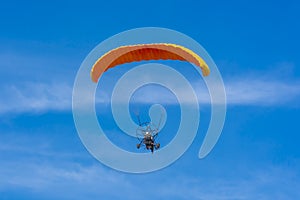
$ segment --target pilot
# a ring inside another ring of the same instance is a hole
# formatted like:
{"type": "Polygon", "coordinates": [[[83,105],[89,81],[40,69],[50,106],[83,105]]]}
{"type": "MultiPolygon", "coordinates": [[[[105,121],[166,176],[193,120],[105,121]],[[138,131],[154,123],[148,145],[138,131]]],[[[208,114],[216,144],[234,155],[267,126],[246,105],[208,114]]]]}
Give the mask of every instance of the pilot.
{"type": "Polygon", "coordinates": [[[147,132],[144,137],[144,144],[145,144],[147,149],[151,149],[151,152],[153,152],[154,148],[154,140],[152,135],[148,132],[147,132]]]}

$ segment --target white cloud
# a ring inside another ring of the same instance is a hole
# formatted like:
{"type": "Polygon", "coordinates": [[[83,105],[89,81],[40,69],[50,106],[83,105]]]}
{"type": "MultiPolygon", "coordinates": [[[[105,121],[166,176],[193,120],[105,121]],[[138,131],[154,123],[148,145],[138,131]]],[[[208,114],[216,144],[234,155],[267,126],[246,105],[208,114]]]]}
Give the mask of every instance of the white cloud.
{"type": "Polygon", "coordinates": [[[186,175],[177,173],[170,179],[162,180],[162,185],[158,186],[159,190],[159,195],[165,199],[175,198],[176,199],[198,199],[213,200],[218,199],[222,200],[231,199],[277,199],[275,198],[284,199],[298,199],[300,195],[298,192],[300,185],[298,180],[299,176],[298,169],[295,167],[279,165],[278,166],[272,165],[265,165],[262,169],[256,168],[251,171],[244,169],[244,171],[230,171],[226,174],[216,177],[211,174],[208,176],[203,176],[199,177],[199,175],[195,174],[186,175]],[[229,178],[228,174],[232,174],[229,178]],[[164,187],[165,184],[168,187],[164,187]]]}
{"type": "Polygon", "coordinates": [[[1,87],[1,93],[2,98],[0,100],[0,113],[17,112],[41,112],[51,110],[71,110],[72,87],[67,84],[63,83],[53,83],[49,84],[43,83],[23,83],[25,84],[11,85],[5,85],[1,87]]]}
{"type": "Polygon", "coordinates": [[[298,192],[300,187],[298,179],[300,174],[291,167],[282,167],[267,166],[261,170],[255,169],[252,171],[239,172],[241,176],[237,175],[230,178],[225,176],[215,177],[205,176],[200,178],[195,174],[186,174],[179,171],[172,173],[172,169],[166,170],[152,174],[138,175],[133,175],[122,173],[109,169],[98,163],[86,165],[70,161],[54,162],[50,163],[43,160],[32,162],[32,158],[23,163],[16,162],[3,162],[0,171],[0,191],[13,191],[18,192],[18,189],[26,189],[41,198],[46,197],[63,199],[67,198],[78,199],[88,196],[95,198],[104,198],[113,197],[119,199],[139,199],[141,195],[151,195],[152,198],[175,199],[205,199],[209,200],[222,199],[297,199],[300,197],[298,192]],[[153,192],[139,193],[148,189],[153,192]]]}
{"type": "Polygon", "coordinates": [[[7,190],[10,191],[28,190],[41,198],[47,197],[63,199],[81,199],[87,196],[95,196],[99,197],[105,195],[109,195],[121,198],[122,194],[114,193],[116,188],[125,190],[134,191],[132,184],[126,179],[124,174],[118,173],[110,169],[104,168],[101,164],[91,165],[84,165],[74,162],[61,161],[61,163],[53,162],[52,163],[42,160],[38,162],[27,161],[23,163],[15,162],[3,162],[0,172],[0,193],[7,190]]]}
{"type": "MultiPolygon", "coordinates": [[[[226,94],[227,104],[232,105],[241,105],[268,106],[297,106],[298,100],[300,97],[300,80],[291,79],[289,80],[285,80],[275,79],[271,76],[249,76],[245,75],[238,78],[234,77],[231,77],[224,79],[224,85],[226,94]]],[[[144,102],[149,103],[160,103],[177,104],[176,98],[172,93],[167,93],[163,90],[157,88],[150,90],[145,90],[139,93],[133,100],[140,103],[144,102]]],[[[201,104],[210,104],[210,97],[207,89],[205,85],[202,80],[191,82],[198,99],[201,104]]],[[[179,85],[178,92],[178,96],[188,97],[187,90],[179,85]]],[[[192,101],[186,97],[182,103],[189,103],[192,101]]],[[[120,98],[119,101],[123,101],[120,98]]]]}
{"type": "MultiPolygon", "coordinates": [[[[6,144],[5,148],[0,148],[1,167],[0,168],[0,193],[8,191],[21,194],[24,190],[40,199],[48,198],[51,199],[81,199],[86,198],[97,199],[101,198],[106,199],[110,198],[117,199],[140,199],[142,195],[151,195],[152,198],[161,199],[205,199],[209,200],[220,199],[300,199],[299,192],[300,187],[299,180],[299,160],[292,160],[288,163],[275,164],[271,163],[267,164],[259,164],[254,168],[232,166],[234,169],[228,168],[229,171],[222,170],[225,174],[220,174],[211,170],[207,176],[204,172],[191,172],[190,169],[197,170],[197,165],[187,170],[174,165],[158,172],[146,174],[134,174],[121,173],[103,166],[103,165],[88,155],[88,152],[74,149],[55,149],[52,143],[40,144],[49,140],[40,135],[31,136],[33,135],[20,137],[18,132],[18,136],[9,134],[5,137],[1,136],[0,147],[6,144]],[[77,153],[82,154],[83,158],[78,158],[77,153]]],[[[223,161],[215,160],[216,164],[223,161]]]]}
{"type": "Polygon", "coordinates": [[[83,148],[73,149],[57,147],[54,141],[50,142],[50,136],[46,137],[44,133],[38,135],[32,134],[18,133],[16,134],[10,133],[0,135],[0,158],[1,162],[0,173],[0,193],[8,191],[12,191],[15,193],[26,191],[34,194],[38,197],[43,199],[46,197],[50,199],[83,199],[90,196],[92,200],[96,196],[109,195],[121,198],[123,194],[114,194],[115,187],[127,190],[134,191],[130,182],[125,178],[125,174],[118,173],[111,169],[103,167],[100,163],[95,161],[83,148]]]}
{"type": "Polygon", "coordinates": [[[300,80],[289,80],[291,81],[275,80],[270,78],[250,77],[244,77],[242,78],[225,81],[226,90],[227,98],[227,103],[234,105],[256,105],[265,106],[284,105],[288,104],[293,105],[293,103],[298,103],[297,99],[299,99],[300,95],[300,80]]]}
{"type": "MultiPolygon", "coordinates": [[[[252,75],[240,75],[239,78],[233,77],[224,79],[227,100],[227,104],[234,105],[275,106],[299,106],[300,90],[300,80],[294,79],[283,79],[285,80],[276,79],[272,76],[256,76],[252,75]]],[[[13,112],[17,113],[28,112],[40,112],[52,110],[71,110],[72,100],[72,85],[65,83],[40,83],[26,82],[22,84],[8,85],[4,85],[0,87],[1,92],[0,107],[0,113],[6,113],[13,112]]],[[[166,90],[153,87],[150,87],[146,90],[141,89],[138,96],[137,94],[132,100],[141,103],[159,103],[176,104],[178,103],[175,96],[170,92],[166,93],[166,90]]],[[[193,81],[192,85],[201,104],[210,104],[209,94],[202,80],[200,81],[193,81]]],[[[104,88],[101,88],[101,92],[97,92],[96,99],[96,103],[100,103],[107,106],[110,102],[110,98],[104,88]]],[[[187,97],[185,88],[178,88],[179,95],[187,97]]],[[[190,99],[185,98],[183,103],[189,103],[190,99]]],[[[124,99],[118,99],[121,103],[124,99]]],[[[83,95],[83,101],[85,95],[83,95]]]]}

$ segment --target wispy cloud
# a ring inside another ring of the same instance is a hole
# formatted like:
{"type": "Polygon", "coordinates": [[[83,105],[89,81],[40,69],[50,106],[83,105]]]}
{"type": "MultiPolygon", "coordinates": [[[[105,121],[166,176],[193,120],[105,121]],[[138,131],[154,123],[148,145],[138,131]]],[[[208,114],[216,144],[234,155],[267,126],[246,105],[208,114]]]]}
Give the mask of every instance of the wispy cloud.
{"type": "Polygon", "coordinates": [[[112,198],[140,199],[139,192],[147,188],[154,192],[150,194],[152,198],[177,199],[205,199],[209,200],[222,199],[290,199],[298,199],[300,186],[298,180],[300,174],[291,167],[275,166],[268,166],[260,170],[255,168],[253,171],[238,172],[230,178],[226,177],[211,177],[207,176],[199,178],[193,174],[186,174],[186,172],[176,173],[176,175],[170,175],[172,169],[152,174],[138,175],[140,176],[121,173],[104,167],[100,163],[88,164],[83,164],[68,160],[60,160],[56,162],[47,162],[40,159],[34,162],[30,158],[21,164],[17,161],[2,162],[0,172],[0,192],[11,191],[19,192],[23,189],[31,192],[42,199],[43,197],[66,199],[64,198],[81,199],[85,197],[102,198],[112,198]]]}
{"type": "MultiPolygon", "coordinates": [[[[197,163],[189,169],[181,169],[174,165],[155,173],[134,175],[125,173],[121,173],[103,166],[103,165],[94,159],[92,159],[84,149],[56,147],[55,142],[49,143],[49,139],[43,135],[29,135],[18,133],[18,136],[9,134],[1,135],[0,146],[0,156],[1,160],[0,175],[0,194],[8,191],[17,194],[21,194],[24,190],[40,199],[76,199],[89,198],[96,199],[100,198],[131,199],[140,199],[140,191],[144,191],[145,188],[156,192],[151,193],[151,198],[176,199],[205,199],[209,200],[220,199],[296,199],[300,197],[299,191],[300,187],[299,180],[299,160],[294,161],[290,160],[291,164],[277,163],[279,164],[267,163],[257,163],[256,167],[251,170],[247,167],[237,167],[236,165],[226,168],[230,171],[223,170],[224,174],[215,174],[208,169],[210,175],[205,175],[205,172],[191,172],[190,170],[198,170],[197,163]],[[77,157],[79,153],[83,157],[77,157]]],[[[223,162],[220,160],[214,160],[216,166],[220,166],[218,162],[223,162]]]]}
{"type": "MultiPolygon", "coordinates": [[[[0,48],[0,71],[1,75],[0,86],[0,114],[7,113],[40,112],[51,110],[65,110],[71,108],[72,87],[69,80],[73,81],[77,67],[74,63],[73,59],[68,58],[69,55],[63,55],[51,52],[50,52],[48,44],[38,44],[38,46],[44,48],[37,48],[26,51],[19,48],[9,46],[5,49],[0,48]],[[43,51],[47,48],[46,52],[43,51]]],[[[28,49],[27,45],[25,49],[28,49]]]]}
{"type": "Polygon", "coordinates": [[[0,112],[1,113],[5,113],[14,112],[18,113],[23,112],[40,112],[52,110],[69,110],[71,107],[72,87],[67,84],[63,83],[50,83],[52,84],[27,82],[22,84],[18,83],[18,85],[7,85],[1,86],[0,112]]]}
{"type": "MultiPolygon", "coordinates": [[[[300,97],[300,79],[288,79],[274,78],[273,74],[262,76],[258,74],[245,75],[233,76],[224,78],[224,86],[227,100],[227,104],[231,105],[260,106],[299,106],[298,101],[300,97]]],[[[173,94],[156,86],[151,89],[148,87],[144,91],[142,88],[140,93],[133,98],[134,101],[142,103],[148,103],[159,102],[171,104],[177,104],[176,96],[173,94]]],[[[192,80],[191,84],[195,92],[200,103],[205,104],[211,104],[209,93],[203,81],[201,80],[192,80]]],[[[184,97],[182,103],[190,103],[192,100],[185,97],[191,96],[187,94],[188,91],[182,86],[178,85],[178,92],[176,95],[184,97]]],[[[125,89],[126,85],[122,87],[125,89]]],[[[122,99],[118,100],[122,102],[122,99]]]]}
{"type": "Polygon", "coordinates": [[[12,191],[16,194],[22,194],[27,198],[23,191],[26,191],[41,199],[80,199],[89,198],[93,199],[101,197],[108,197],[120,199],[123,197],[124,191],[128,191],[132,195],[135,191],[134,186],[131,182],[127,180],[126,175],[105,167],[90,157],[86,151],[79,151],[74,149],[62,148],[57,149],[53,143],[48,143],[44,135],[34,135],[36,136],[22,134],[23,137],[1,136],[0,149],[0,157],[1,161],[0,174],[0,192],[1,196],[7,191],[12,191]],[[116,190],[124,190],[123,193],[115,193],[116,190]],[[12,140],[13,137],[17,139],[12,140]]]}
{"type": "MultiPolygon", "coordinates": [[[[44,199],[49,197],[49,199],[81,199],[85,198],[105,195],[107,196],[122,197],[122,194],[115,194],[110,191],[115,191],[115,187],[133,190],[130,183],[126,179],[124,174],[117,173],[113,170],[104,167],[93,159],[90,156],[83,148],[67,148],[62,144],[58,145],[58,140],[49,142],[54,135],[49,136],[42,134],[28,134],[19,132],[15,134],[11,133],[1,134],[0,141],[0,158],[1,162],[0,173],[0,194],[10,191],[18,192],[27,191],[34,194],[38,197],[44,199]]],[[[72,135],[67,136],[72,138],[72,135]]]]}
{"type": "Polygon", "coordinates": [[[297,104],[300,96],[300,80],[293,80],[285,81],[271,78],[261,77],[244,77],[237,79],[229,80],[225,81],[226,90],[227,98],[227,103],[234,105],[253,105],[268,106],[285,105],[289,104],[292,105],[297,104]]]}
{"type": "Polygon", "coordinates": [[[99,164],[85,165],[79,164],[81,163],[60,161],[62,163],[51,163],[43,161],[37,162],[28,161],[20,165],[20,163],[16,162],[3,163],[0,176],[1,176],[0,185],[0,192],[11,191],[19,192],[25,189],[30,192],[41,198],[49,197],[49,199],[53,198],[66,199],[80,199],[90,197],[112,196],[121,198],[123,194],[121,193],[115,193],[112,191],[121,190],[134,191],[133,185],[126,179],[124,174],[116,173],[115,171],[105,168],[99,164]]]}
{"type": "MultiPolygon", "coordinates": [[[[227,100],[227,104],[231,105],[260,106],[299,106],[300,90],[300,79],[288,78],[283,79],[271,73],[263,75],[253,73],[249,75],[246,74],[237,76],[233,76],[224,78],[224,82],[227,100]]],[[[35,82],[28,82],[22,83],[20,82],[15,84],[1,85],[0,113],[5,113],[14,112],[18,113],[27,112],[40,112],[52,110],[71,110],[72,98],[72,84],[60,82],[51,83],[35,82]]],[[[140,89],[138,93],[130,100],[140,103],[158,103],[177,104],[176,96],[170,92],[166,92],[166,89],[156,86],[149,86],[144,89],[140,89]]],[[[200,103],[205,104],[211,104],[209,94],[203,81],[196,80],[192,80],[191,83],[198,98],[200,103]]],[[[96,102],[106,105],[110,103],[109,90],[105,87],[99,87],[96,97],[96,102]]],[[[183,96],[183,103],[189,103],[191,99],[185,98],[188,97],[187,90],[179,85],[177,95],[183,96]]],[[[122,103],[125,99],[118,99],[122,103]]],[[[126,85],[122,86],[126,89],[126,85]]]]}
{"type": "Polygon", "coordinates": [[[224,176],[214,177],[204,177],[198,178],[194,176],[184,176],[176,177],[177,181],[168,183],[168,187],[164,187],[161,192],[161,195],[170,196],[180,199],[206,199],[210,200],[219,199],[259,199],[296,199],[300,197],[300,195],[297,191],[300,186],[298,179],[299,175],[297,168],[295,167],[280,165],[274,165],[270,164],[265,166],[261,169],[256,168],[251,171],[247,170],[241,171],[236,171],[233,176],[228,177],[224,176]],[[275,188],[280,188],[280,190],[276,190],[275,188]],[[176,190],[176,188],[180,188],[180,190],[176,190]]]}

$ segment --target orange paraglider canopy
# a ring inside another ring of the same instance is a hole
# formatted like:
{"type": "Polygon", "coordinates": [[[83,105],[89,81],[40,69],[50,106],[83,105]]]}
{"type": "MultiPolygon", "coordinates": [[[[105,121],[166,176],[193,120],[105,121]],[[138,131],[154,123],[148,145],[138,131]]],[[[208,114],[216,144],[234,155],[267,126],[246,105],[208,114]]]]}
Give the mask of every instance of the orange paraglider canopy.
{"type": "Polygon", "coordinates": [[[186,61],[192,63],[201,68],[203,76],[208,76],[210,72],[208,66],[203,59],[191,50],[179,45],[174,44],[162,43],[156,44],[144,44],[124,46],[119,47],[112,50],[108,52],[99,58],[93,66],[91,72],[91,77],[93,82],[97,82],[102,73],[109,69],[118,65],[137,61],[158,60],[177,60],[186,61]]]}

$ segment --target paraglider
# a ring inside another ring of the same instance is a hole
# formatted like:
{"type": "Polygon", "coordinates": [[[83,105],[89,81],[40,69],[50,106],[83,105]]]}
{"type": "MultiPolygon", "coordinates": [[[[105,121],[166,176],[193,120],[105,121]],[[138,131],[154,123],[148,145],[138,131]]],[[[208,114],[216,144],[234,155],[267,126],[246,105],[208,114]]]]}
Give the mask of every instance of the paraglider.
{"type": "MultiPolygon", "coordinates": [[[[175,60],[186,61],[191,63],[201,68],[203,76],[207,76],[210,74],[210,70],[208,66],[205,62],[201,57],[191,50],[187,48],[180,45],[167,43],[157,43],[155,44],[142,44],[122,46],[118,47],[109,51],[103,55],[96,61],[91,70],[91,78],[93,82],[97,83],[102,74],[109,69],[122,64],[141,61],[158,60],[175,60]]],[[[137,137],[140,141],[137,145],[138,150],[143,144],[148,151],[149,149],[153,153],[154,149],[160,149],[160,143],[156,143],[155,139],[158,135],[160,129],[152,126],[151,122],[141,123],[139,119],[139,126],[137,129],[137,137]]]]}

